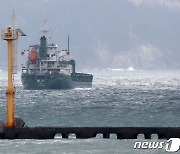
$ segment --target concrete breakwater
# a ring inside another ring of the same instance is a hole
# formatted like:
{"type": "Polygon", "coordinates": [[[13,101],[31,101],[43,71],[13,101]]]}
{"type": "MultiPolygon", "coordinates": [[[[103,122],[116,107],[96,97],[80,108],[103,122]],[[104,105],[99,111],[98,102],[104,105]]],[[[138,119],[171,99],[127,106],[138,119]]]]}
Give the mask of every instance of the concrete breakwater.
{"type": "Polygon", "coordinates": [[[69,135],[74,134],[75,138],[80,139],[94,138],[95,137],[99,134],[101,134],[103,138],[110,138],[111,135],[115,135],[118,139],[137,139],[139,134],[140,135],[144,135],[145,140],[146,139],[151,139],[152,134],[153,135],[157,135],[158,139],[159,139],[180,138],[180,127],[31,127],[13,128],[9,128],[1,127],[0,132],[0,139],[53,139],[57,134],[63,138],[69,138],[69,135]]]}

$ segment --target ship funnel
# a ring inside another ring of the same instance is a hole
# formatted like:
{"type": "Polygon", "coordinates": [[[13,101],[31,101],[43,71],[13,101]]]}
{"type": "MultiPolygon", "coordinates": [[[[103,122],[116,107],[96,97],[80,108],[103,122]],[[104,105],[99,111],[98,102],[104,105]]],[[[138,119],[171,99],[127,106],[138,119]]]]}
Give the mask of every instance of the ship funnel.
{"type": "Polygon", "coordinates": [[[42,36],[40,39],[40,53],[39,51],[40,58],[45,57],[45,56],[47,52],[47,41],[45,36],[42,36]]]}
{"type": "Polygon", "coordinates": [[[70,60],[70,64],[72,65],[72,73],[75,73],[75,60],[71,59],[73,60],[70,60]]]}

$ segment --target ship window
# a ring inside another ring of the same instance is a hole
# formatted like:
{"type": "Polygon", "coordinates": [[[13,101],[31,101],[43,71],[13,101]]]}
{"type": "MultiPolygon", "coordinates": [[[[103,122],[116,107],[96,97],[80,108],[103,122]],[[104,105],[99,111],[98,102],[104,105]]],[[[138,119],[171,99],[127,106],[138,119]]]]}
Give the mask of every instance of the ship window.
{"type": "Polygon", "coordinates": [[[27,73],[27,70],[23,70],[23,73],[27,73]]]}

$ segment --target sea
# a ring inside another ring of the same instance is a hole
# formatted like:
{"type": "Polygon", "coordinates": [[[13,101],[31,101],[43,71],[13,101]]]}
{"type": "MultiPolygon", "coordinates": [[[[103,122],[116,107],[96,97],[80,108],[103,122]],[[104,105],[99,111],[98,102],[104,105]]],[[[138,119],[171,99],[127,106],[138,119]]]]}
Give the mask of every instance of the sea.
{"type": "MultiPolygon", "coordinates": [[[[15,87],[16,91],[15,100],[15,115],[22,118],[26,123],[27,126],[94,126],[117,126],[121,127],[132,126],[175,127],[180,127],[180,123],[179,119],[180,115],[180,70],[175,70],[149,71],[129,69],[128,70],[116,69],[97,70],[85,70],[86,72],[93,73],[94,77],[92,88],[80,88],[61,90],[24,90],[20,78],[20,72],[15,77],[15,87]]],[[[17,140],[0,140],[0,154],[133,154],[151,154],[167,153],[164,146],[162,149],[134,149],[135,142],[140,141],[147,141],[141,137],[135,140],[118,140],[113,134],[110,139],[103,139],[100,133],[96,138],[84,139],[76,139],[73,135],[68,139],[63,139],[57,136],[53,139],[47,140],[31,140],[25,139],[17,140]]],[[[5,122],[6,116],[6,99],[5,92],[7,85],[7,73],[3,71],[0,71],[0,120],[5,122]]],[[[156,136],[151,141],[159,141],[156,136]]]]}

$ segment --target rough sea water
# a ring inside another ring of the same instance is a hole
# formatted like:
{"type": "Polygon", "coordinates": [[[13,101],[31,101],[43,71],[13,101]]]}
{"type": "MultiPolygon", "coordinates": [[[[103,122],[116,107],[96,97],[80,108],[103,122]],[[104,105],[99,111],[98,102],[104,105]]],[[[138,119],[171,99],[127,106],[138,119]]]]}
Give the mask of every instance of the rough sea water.
{"type": "MultiPolygon", "coordinates": [[[[173,126],[180,126],[180,71],[132,71],[110,70],[98,71],[91,71],[94,75],[94,79],[92,88],[83,89],[79,88],[68,90],[24,90],[20,80],[20,74],[15,78],[16,86],[15,113],[25,121],[27,126],[173,126]]],[[[115,154],[134,153],[136,154],[165,153],[165,149],[153,149],[149,150],[145,149],[134,149],[134,143],[137,141],[144,141],[143,139],[131,140],[118,140],[113,135],[111,139],[103,139],[99,134],[97,138],[87,139],[75,139],[73,135],[70,139],[62,139],[57,137],[52,140],[0,140],[0,153],[15,154],[13,153],[32,154],[85,154],[115,154]]],[[[0,119],[5,120],[6,103],[5,92],[7,85],[7,80],[4,72],[0,71],[0,119]]]]}

